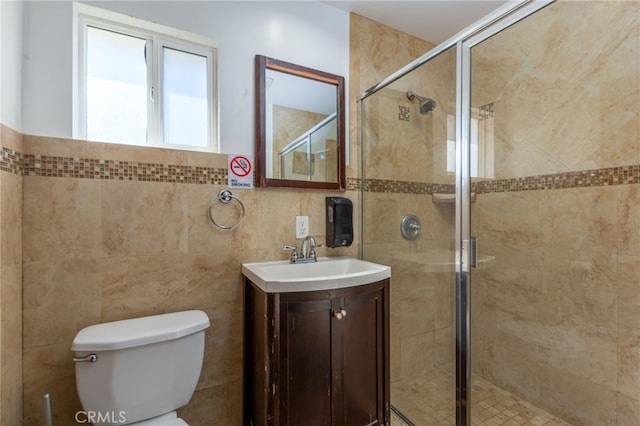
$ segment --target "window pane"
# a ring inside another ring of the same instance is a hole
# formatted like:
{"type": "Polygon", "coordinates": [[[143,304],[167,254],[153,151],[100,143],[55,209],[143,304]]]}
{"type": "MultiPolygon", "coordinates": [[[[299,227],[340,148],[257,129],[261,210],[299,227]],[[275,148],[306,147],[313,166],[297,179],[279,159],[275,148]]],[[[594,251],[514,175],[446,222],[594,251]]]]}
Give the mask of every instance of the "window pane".
{"type": "Polygon", "coordinates": [[[87,139],[91,140],[133,144],[146,144],[147,132],[147,72],[145,56],[146,40],[92,27],[88,27],[87,54],[87,139]]]}
{"type": "Polygon", "coordinates": [[[202,56],[164,47],[163,53],[163,126],[164,142],[170,144],[195,146],[204,148],[208,146],[208,130],[209,126],[207,98],[207,58],[202,56]]]}

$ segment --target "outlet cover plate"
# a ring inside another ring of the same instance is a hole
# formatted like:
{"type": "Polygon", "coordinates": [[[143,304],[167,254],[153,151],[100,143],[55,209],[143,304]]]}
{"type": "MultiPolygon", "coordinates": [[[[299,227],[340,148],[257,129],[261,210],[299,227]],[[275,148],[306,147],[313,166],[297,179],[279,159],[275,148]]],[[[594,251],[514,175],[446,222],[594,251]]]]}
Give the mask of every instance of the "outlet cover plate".
{"type": "Polygon", "coordinates": [[[309,236],[309,217],[307,216],[296,216],[296,238],[298,239],[305,238],[308,234],[309,236]]]}

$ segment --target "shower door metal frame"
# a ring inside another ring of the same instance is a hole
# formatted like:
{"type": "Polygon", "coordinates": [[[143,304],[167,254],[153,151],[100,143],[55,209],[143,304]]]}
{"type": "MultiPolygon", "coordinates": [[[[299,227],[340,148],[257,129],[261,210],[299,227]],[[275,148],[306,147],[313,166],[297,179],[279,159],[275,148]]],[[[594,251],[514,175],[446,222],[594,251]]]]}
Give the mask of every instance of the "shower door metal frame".
{"type": "MultiPolygon", "coordinates": [[[[452,47],[456,47],[456,126],[455,230],[455,350],[456,426],[471,426],[471,349],[470,345],[471,235],[471,185],[470,162],[471,88],[471,49],[483,41],[552,3],[557,0],[515,0],[507,3],[386,78],[364,92],[358,99],[358,103],[401,78],[452,47]]],[[[364,148],[364,134],[362,126],[364,117],[362,104],[360,107],[360,148],[364,148]]],[[[361,242],[358,255],[363,256],[363,224],[361,219],[360,228],[361,242]]],[[[360,173],[364,178],[364,155],[360,154],[360,173]]],[[[360,192],[361,216],[364,208],[363,198],[364,184],[360,192]]]]}
{"type": "Polygon", "coordinates": [[[471,49],[496,34],[556,1],[554,0],[538,0],[523,3],[512,9],[505,15],[457,42],[456,101],[456,185],[455,222],[456,243],[455,322],[456,400],[456,426],[471,426],[471,340],[470,326],[471,306],[471,289],[472,279],[471,268],[476,262],[472,260],[471,209],[471,195],[472,191],[470,155],[471,137],[471,60],[472,56],[471,49]]]}

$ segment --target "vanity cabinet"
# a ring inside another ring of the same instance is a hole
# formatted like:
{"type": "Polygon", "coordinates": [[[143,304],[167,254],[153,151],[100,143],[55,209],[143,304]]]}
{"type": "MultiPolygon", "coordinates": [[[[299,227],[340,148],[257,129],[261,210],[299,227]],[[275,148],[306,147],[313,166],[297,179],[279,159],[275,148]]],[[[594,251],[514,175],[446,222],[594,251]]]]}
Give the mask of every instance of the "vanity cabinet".
{"type": "Polygon", "coordinates": [[[303,292],[265,293],[246,278],[244,297],[244,398],[243,425],[248,426],[339,426],[388,425],[390,420],[389,355],[389,280],[340,289],[303,292]]]}

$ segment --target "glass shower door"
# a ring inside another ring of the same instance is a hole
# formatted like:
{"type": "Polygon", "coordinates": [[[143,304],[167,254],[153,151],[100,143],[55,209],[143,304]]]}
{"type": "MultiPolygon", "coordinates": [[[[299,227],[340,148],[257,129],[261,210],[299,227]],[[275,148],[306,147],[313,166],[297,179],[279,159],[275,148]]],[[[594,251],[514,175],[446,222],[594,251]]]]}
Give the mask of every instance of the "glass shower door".
{"type": "Polygon", "coordinates": [[[596,425],[636,425],[640,416],[640,352],[638,348],[640,299],[640,10],[637,2],[547,2],[517,2],[463,36],[452,48],[435,49],[392,82],[383,81],[361,100],[362,221],[361,246],[363,259],[391,265],[391,400],[395,414],[391,425],[547,424],[596,425]]]}
{"type": "Polygon", "coordinates": [[[391,342],[391,399],[393,415],[392,425],[455,425],[453,304],[455,272],[455,220],[455,137],[451,125],[455,112],[455,71],[456,51],[454,47],[436,56],[415,70],[361,101],[363,190],[362,195],[362,255],[363,259],[388,265],[392,267],[390,312],[391,342]]]}
{"type": "Polygon", "coordinates": [[[640,159],[640,9],[637,2],[556,2],[510,26],[473,43],[469,50],[471,83],[469,108],[472,174],[471,235],[477,237],[477,263],[470,270],[471,318],[472,424],[510,424],[637,425],[640,403],[638,350],[640,293],[638,166],[640,159]]]}

